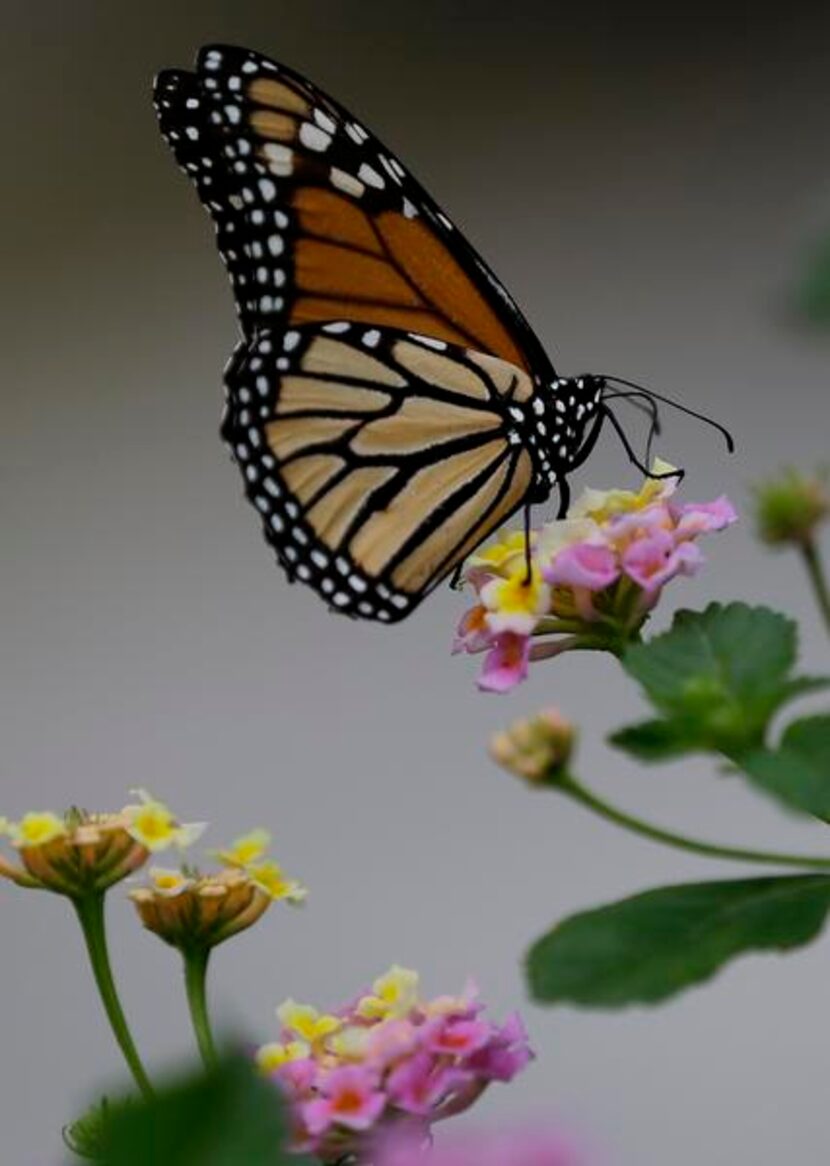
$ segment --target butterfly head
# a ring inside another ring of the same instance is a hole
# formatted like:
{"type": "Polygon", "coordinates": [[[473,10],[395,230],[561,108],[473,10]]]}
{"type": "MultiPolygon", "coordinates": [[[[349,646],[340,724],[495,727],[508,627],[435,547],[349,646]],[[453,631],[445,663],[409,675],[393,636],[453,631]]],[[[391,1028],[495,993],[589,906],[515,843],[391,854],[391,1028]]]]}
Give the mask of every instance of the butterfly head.
{"type": "Polygon", "coordinates": [[[603,394],[606,380],[598,376],[585,375],[574,378],[557,378],[533,400],[534,427],[529,442],[536,449],[542,476],[551,485],[557,483],[585,460],[593,446],[604,418],[603,394]]]}

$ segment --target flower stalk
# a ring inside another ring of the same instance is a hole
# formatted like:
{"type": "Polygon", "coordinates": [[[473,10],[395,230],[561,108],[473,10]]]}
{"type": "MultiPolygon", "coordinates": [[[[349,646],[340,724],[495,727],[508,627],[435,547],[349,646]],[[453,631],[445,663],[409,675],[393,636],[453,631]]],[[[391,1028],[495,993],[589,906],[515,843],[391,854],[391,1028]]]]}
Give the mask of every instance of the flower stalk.
{"type": "Polygon", "coordinates": [[[104,902],[105,896],[103,892],[94,892],[72,900],[84,937],[93,974],[104,1009],[115,1038],[138,1088],[146,1100],[154,1096],[153,1087],[141,1060],[131,1034],[120,1000],[112,971],[106,935],[104,902]]]}
{"type": "Polygon", "coordinates": [[[207,1003],[207,973],[210,957],[210,947],[196,947],[183,952],[183,958],[186,993],[191,1020],[199,1052],[205,1066],[209,1071],[216,1068],[219,1060],[212,1031],[207,1003]]]}
{"type": "Polygon", "coordinates": [[[812,538],[801,545],[802,556],[818,606],[828,632],[830,632],[830,591],[817,543],[812,538]]]}
{"type": "Polygon", "coordinates": [[[762,851],[716,844],[664,829],[620,809],[602,798],[571,775],[559,775],[550,785],[599,816],[629,831],[657,842],[706,857],[768,865],[795,867],[801,869],[830,870],[830,857],[824,857],[762,851]]]}

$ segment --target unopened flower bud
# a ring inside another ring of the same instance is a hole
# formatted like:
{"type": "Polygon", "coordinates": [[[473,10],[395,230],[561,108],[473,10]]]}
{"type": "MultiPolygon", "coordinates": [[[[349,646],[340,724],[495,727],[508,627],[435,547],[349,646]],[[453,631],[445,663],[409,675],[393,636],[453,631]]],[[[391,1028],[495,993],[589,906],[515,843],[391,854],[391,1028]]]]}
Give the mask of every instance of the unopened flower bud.
{"type": "Polygon", "coordinates": [[[817,528],[830,516],[830,494],[827,471],[807,476],[794,468],[789,468],[776,477],[754,487],[758,535],[767,545],[776,546],[788,544],[806,545],[812,542],[817,528]]]}
{"type": "Polygon", "coordinates": [[[490,744],[490,754],[498,764],[533,784],[556,784],[565,774],[573,750],[575,735],[574,727],[554,708],[542,711],[533,717],[517,721],[506,730],[495,735],[490,744]]]}

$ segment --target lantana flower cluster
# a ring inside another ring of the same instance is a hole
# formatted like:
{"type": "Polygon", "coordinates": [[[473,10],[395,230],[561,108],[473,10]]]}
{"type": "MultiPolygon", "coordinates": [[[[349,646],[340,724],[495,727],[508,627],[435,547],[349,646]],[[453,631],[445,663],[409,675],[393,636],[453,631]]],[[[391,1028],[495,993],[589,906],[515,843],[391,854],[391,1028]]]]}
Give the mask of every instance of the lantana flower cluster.
{"type": "Polygon", "coordinates": [[[20,860],[17,864],[0,855],[0,875],[24,887],[48,890],[74,898],[105,890],[140,869],[152,854],[172,846],[183,849],[195,842],[204,830],[203,823],[181,824],[166,805],[144,790],[136,790],[137,801],[116,813],[91,813],[73,808],[61,816],[50,811],[29,811],[17,822],[0,817],[0,834],[8,837],[20,860]]]}
{"type": "Polygon", "coordinates": [[[316,1154],[323,1162],[335,1162],[346,1155],[363,1153],[379,1130],[392,1123],[423,1139],[432,1124],[467,1109],[493,1081],[509,1082],[532,1058],[523,1023],[515,1013],[501,1026],[486,1019],[472,984],[459,996],[443,996],[426,1002],[420,996],[418,973],[395,964],[370,990],[345,1007],[327,1014],[289,999],[276,1011],[282,1025],[281,1039],[258,1049],[257,1064],[288,1095],[293,1119],[293,1149],[316,1154]]]}
{"type": "Polygon", "coordinates": [[[617,652],[636,636],[667,584],[676,577],[694,574],[704,559],[696,541],[702,534],[722,530],[736,521],[737,514],[725,495],[705,503],[678,503],[673,497],[678,482],[671,465],[657,460],[639,492],[586,489],[563,520],[552,521],[531,533],[529,562],[524,531],[508,532],[470,558],[463,577],[476,594],[477,603],[462,617],[453,646],[454,652],[486,653],[478,685],[484,690],[504,693],[526,678],[530,661],[577,648],[598,648],[617,652]]]}
{"type": "Polygon", "coordinates": [[[145,927],[173,946],[183,950],[214,947],[257,922],[273,902],[284,901],[292,905],[303,904],[308,891],[299,881],[287,877],[280,866],[267,856],[271,841],[270,833],[262,829],[256,829],[236,840],[228,849],[216,852],[215,857],[223,864],[219,870],[205,873],[192,866],[173,868],[150,867],[146,884],[131,890],[130,896],[145,927]]]}

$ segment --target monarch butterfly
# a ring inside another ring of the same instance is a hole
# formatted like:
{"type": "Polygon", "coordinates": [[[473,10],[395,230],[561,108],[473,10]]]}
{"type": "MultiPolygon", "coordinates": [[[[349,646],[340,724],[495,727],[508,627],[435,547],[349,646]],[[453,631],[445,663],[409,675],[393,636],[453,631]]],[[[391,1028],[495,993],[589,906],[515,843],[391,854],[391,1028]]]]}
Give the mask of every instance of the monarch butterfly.
{"type": "Polygon", "coordinates": [[[309,583],[336,611],[389,623],[404,617],[510,514],[559,492],[561,514],[568,508],[568,475],[589,456],[605,420],[610,420],[633,461],[640,466],[608,402],[626,396],[651,413],[649,442],[658,428],[657,395],[611,377],[560,378],[520,310],[481,258],[395,156],[344,109],[299,75],[252,50],[208,45],[198,55],[195,71],[166,70],[157,77],[154,96],[161,131],[214,221],[219,252],[230,274],[243,336],[225,371],[227,401],[221,432],[243,474],[247,496],[261,514],[265,535],[290,578],[309,583]]]}

